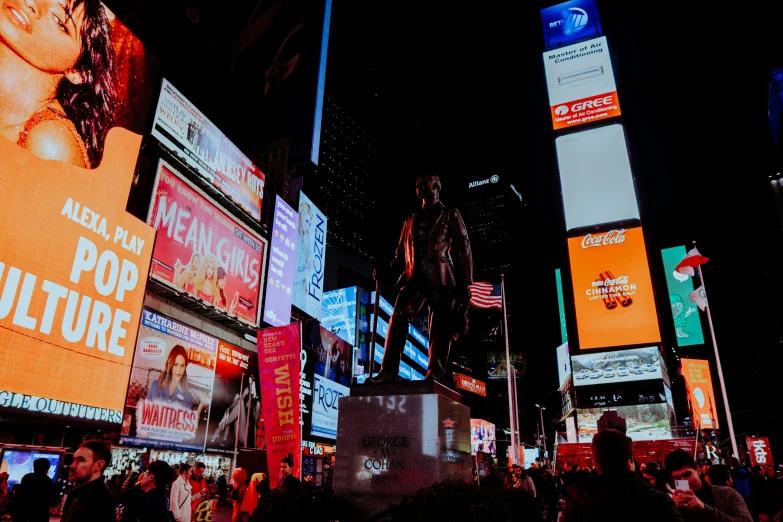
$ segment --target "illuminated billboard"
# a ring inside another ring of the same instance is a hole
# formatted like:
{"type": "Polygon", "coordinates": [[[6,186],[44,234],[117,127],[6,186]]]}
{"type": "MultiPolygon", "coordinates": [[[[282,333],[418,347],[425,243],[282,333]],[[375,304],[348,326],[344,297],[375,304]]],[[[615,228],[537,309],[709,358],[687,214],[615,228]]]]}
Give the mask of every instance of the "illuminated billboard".
{"type": "Polygon", "coordinates": [[[599,35],[602,31],[596,0],[571,0],[541,10],[540,12],[546,49],[556,48],[599,35]]]}
{"type": "Polygon", "coordinates": [[[282,326],[290,323],[292,299],[292,288],[296,255],[298,220],[298,215],[280,196],[276,196],[273,224],[264,307],[264,322],[274,326],[282,326]]]}
{"type": "Polygon", "coordinates": [[[208,119],[167,80],[163,79],[161,91],[156,110],[151,134],[192,168],[256,220],[260,219],[264,193],[265,175],[208,119]]]}
{"type": "Polygon", "coordinates": [[[555,141],[566,225],[567,230],[628,220],[639,220],[639,211],[623,125],[615,124],[558,137],[555,141]]]}
{"type": "Polygon", "coordinates": [[[0,76],[10,88],[4,92],[0,112],[5,131],[0,138],[0,219],[3,230],[0,245],[0,408],[52,416],[67,424],[69,418],[120,424],[155,234],[152,228],[125,211],[140,147],[156,66],[138,39],[101,3],[77,4],[56,2],[45,5],[17,3],[5,5],[0,41],[0,76]],[[34,77],[39,88],[27,88],[34,77]],[[34,26],[50,36],[31,32],[34,26]],[[34,50],[42,60],[31,59],[34,50]]]}
{"type": "Polygon", "coordinates": [[[463,374],[454,372],[452,376],[458,389],[462,389],[481,396],[486,397],[486,384],[481,381],[463,374]]]}
{"type": "Polygon", "coordinates": [[[697,307],[691,301],[689,296],[694,290],[693,279],[685,275],[675,272],[675,268],[686,255],[685,245],[661,250],[665,274],[677,342],[680,347],[696,345],[705,343],[697,307]]]}
{"type": "MultiPolygon", "coordinates": [[[[506,359],[506,352],[486,352],[488,380],[508,379],[508,375],[506,359]]],[[[511,353],[511,370],[514,374],[515,379],[521,377],[524,372],[525,366],[525,359],[523,355],[519,353],[511,353]]]]}
{"type": "Polygon", "coordinates": [[[709,364],[707,360],[681,358],[682,375],[685,380],[689,393],[694,416],[694,425],[699,424],[702,429],[718,429],[719,425],[716,399],[715,397],[709,364]]]}
{"type": "Polygon", "coordinates": [[[556,275],[556,280],[558,303],[559,318],[561,335],[561,342],[565,344],[568,340],[565,312],[565,301],[563,293],[562,278],[560,269],[556,269],[555,273],[556,275]]]}
{"type": "Polygon", "coordinates": [[[325,256],[327,225],[327,218],[312,202],[304,193],[300,191],[299,206],[298,242],[296,248],[296,261],[293,288],[293,305],[303,311],[316,320],[320,320],[322,304],[323,285],[325,270],[325,256]]]}
{"type": "Polygon", "coordinates": [[[339,399],[350,394],[349,388],[331,380],[327,379],[316,373],[314,377],[312,399],[312,418],[311,435],[324,437],[336,440],[339,409],[339,399]]]}
{"type": "Polygon", "coordinates": [[[559,388],[562,388],[566,383],[569,377],[571,377],[571,361],[568,343],[565,343],[557,348],[557,357],[559,380],[559,388]]]}
{"type": "Polygon", "coordinates": [[[620,383],[656,379],[662,379],[661,359],[658,347],[646,347],[609,352],[580,354],[571,357],[573,376],[575,386],[589,386],[601,384],[620,383]]]}
{"type": "Polygon", "coordinates": [[[590,442],[599,429],[607,428],[624,429],[628,437],[635,441],[650,440],[664,440],[672,438],[671,429],[671,424],[666,403],[658,403],[630,406],[623,406],[608,408],[577,408],[578,442],[590,442]]]}
{"type": "Polygon", "coordinates": [[[226,211],[161,160],[153,189],[153,196],[147,220],[158,232],[153,253],[151,276],[158,281],[180,292],[185,293],[207,305],[218,309],[251,326],[258,326],[260,313],[261,286],[263,282],[267,241],[256,233],[233,219],[226,211]]]}
{"type": "Polygon", "coordinates": [[[475,455],[479,452],[488,453],[492,455],[496,455],[496,428],[494,424],[482,419],[474,419],[470,419],[471,427],[471,454],[475,455]]]}
{"type": "Polygon", "coordinates": [[[305,341],[315,352],[314,374],[350,387],[352,374],[353,351],[351,346],[344,340],[322,326],[312,322],[305,329],[305,341]]]}
{"type": "Polygon", "coordinates": [[[621,112],[606,37],[598,38],[547,52],[543,55],[552,122],[555,130],[619,116],[621,112]]]}
{"type": "Polygon", "coordinates": [[[660,338],[653,291],[642,230],[638,228],[616,229],[601,233],[589,234],[568,239],[568,245],[574,290],[577,327],[581,349],[602,348],[660,342],[660,338]]]}
{"type": "Polygon", "coordinates": [[[357,287],[349,287],[323,293],[322,303],[321,322],[322,326],[353,346],[357,346],[356,332],[357,328],[358,291],[357,287]]]}
{"type": "MultiPolygon", "coordinates": [[[[262,400],[267,459],[271,463],[278,463],[290,453],[294,457],[293,476],[299,475],[301,460],[301,435],[302,427],[300,423],[302,416],[301,406],[303,385],[301,375],[302,348],[301,323],[294,323],[290,325],[259,330],[258,342],[259,355],[258,359],[262,398],[274,396],[275,400],[262,400]]],[[[278,473],[270,473],[270,488],[275,488],[280,479],[278,473]]]]}
{"type": "Polygon", "coordinates": [[[235,441],[239,448],[264,448],[261,409],[261,398],[259,384],[257,353],[248,351],[218,340],[218,350],[210,408],[205,453],[233,454],[235,441]]]}
{"type": "Polygon", "coordinates": [[[124,444],[200,452],[204,450],[209,412],[218,354],[218,339],[196,329],[144,308],[135,352],[122,425],[120,442],[124,444]]]}
{"type": "Polygon", "coordinates": [[[666,386],[661,379],[630,382],[604,382],[594,383],[589,386],[574,387],[576,404],[581,408],[624,406],[663,403],[668,404],[666,386]]]}

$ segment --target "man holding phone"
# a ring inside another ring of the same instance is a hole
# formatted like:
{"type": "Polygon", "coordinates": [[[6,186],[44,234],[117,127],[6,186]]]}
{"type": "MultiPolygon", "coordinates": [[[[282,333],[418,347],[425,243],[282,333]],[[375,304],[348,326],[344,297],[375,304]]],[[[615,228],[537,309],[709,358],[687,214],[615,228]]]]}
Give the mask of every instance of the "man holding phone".
{"type": "Polygon", "coordinates": [[[743,498],[733,488],[721,486],[713,486],[701,480],[694,460],[691,454],[681,449],[677,449],[668,454],[665,459],[665,467],[670,473],[675,485],[672,495],[673,500],[680,509],[686,521],[693,520],[715,522],[754,522],[743,498]]]}

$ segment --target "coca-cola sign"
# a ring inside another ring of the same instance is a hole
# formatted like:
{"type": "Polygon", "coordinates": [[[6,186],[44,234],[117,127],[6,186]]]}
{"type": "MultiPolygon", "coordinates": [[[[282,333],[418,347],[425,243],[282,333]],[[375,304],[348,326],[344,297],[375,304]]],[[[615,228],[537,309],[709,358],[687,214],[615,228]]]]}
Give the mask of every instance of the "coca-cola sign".
{"type": "Polygon", "coordinates": [[[616,244],[620,244],[625,242],[625,229],[618,230],[613,230],[600,234],[588,234],[582,238],[581,246],[584,248],[598,247],[616,244]]]}

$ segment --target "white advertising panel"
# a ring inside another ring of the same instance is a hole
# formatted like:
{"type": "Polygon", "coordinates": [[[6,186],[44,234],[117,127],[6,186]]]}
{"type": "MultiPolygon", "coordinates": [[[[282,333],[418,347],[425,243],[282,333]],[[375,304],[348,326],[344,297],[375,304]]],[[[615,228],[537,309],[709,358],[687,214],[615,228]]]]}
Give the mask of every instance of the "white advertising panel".
{"type": "Polygon", "coordinates": [[[349,396],[350,392],[349,388],[330,380],[315,374],[312,401],[312,420],[311,435],[315,435],[333,439],[336,439],[337,428],[339,399],[344,396],[349,396]]]}
{"type": "Polygon", "coordinates": [[[543,57],[553,126],[555,130],[621,115],[606,37],[601,37],[544,53],[543,57]]]}
{"type": "Polygon", "coordinates": [[[565,343],[557,348],[557,357],[559,376],[559,388],[561,388],[565,385],[567,380],[571,375],[571,364],[568,343],[565,343]]]}
{"type": "Polygon", "coordinates": [[[639,219],[639,211],[624,132],[622,125],[616,124],[559,137],[556,141],[556,145],[567,231],[568,230],[632,219],[639,219]]]}
{"type": "Polygon", "coordinates": [[[325,255],[327,224],[327,218],[312,202],[304,193],[300,191],[298,242],[296,246],[296,263],[293,287],[293,305],[297,307],[316,320],[320,320],[322,311],[323,284],[325,271],[325,255]]]}
{"type": "Polygon", "coordinates": [[[599,353],[589,353],[573,356],[571,360],[575,386],[584,386],[656,379],[662,379],[662,369],[658,347],[647,347],[599,353]]]}

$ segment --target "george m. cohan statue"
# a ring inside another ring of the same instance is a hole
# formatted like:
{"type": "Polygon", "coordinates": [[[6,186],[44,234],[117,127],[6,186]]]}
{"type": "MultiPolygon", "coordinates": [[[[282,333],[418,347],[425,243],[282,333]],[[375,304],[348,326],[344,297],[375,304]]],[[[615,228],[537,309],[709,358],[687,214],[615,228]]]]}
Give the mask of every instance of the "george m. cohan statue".
{"type": "Polygon", "coordinates": [[[375,384],[396,382],[401,356],[409,329],[409,324],[426,302],[429,312],[429,359],[426,379],[445,382],[448,357],[452,339],[467,329],[467,308],[470,297],[470,286],[473,282],[473,262],[467,231],[458,209],[446,207],[439,199],[441,183],[437,175],[420,176],[416,182],[416,194],[422,201],[421,209],[407,218],[403,226],[395,256],[387,271],[373,276],[380,282],[393,282],[396,278],[399,291],[390,321],[380,373],[365,382],[375,384]]]}

